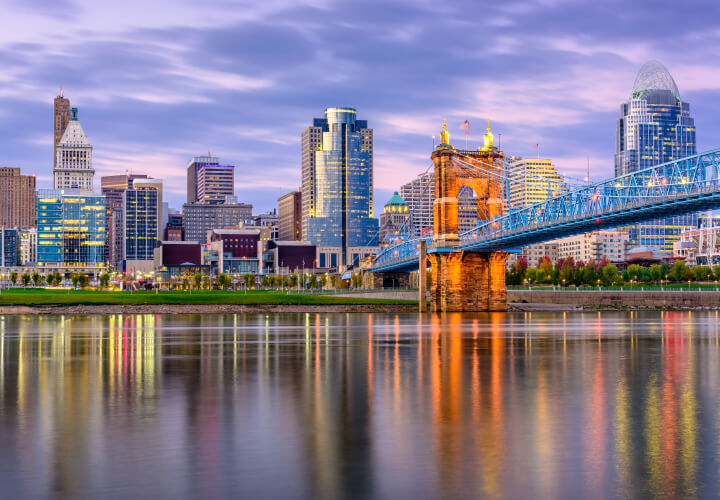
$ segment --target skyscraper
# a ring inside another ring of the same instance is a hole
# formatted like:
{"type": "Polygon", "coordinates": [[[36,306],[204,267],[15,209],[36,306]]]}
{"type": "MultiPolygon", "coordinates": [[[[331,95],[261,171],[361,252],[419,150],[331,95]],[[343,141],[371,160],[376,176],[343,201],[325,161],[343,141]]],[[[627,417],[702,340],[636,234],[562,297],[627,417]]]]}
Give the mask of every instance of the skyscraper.
{"type": "Polygon", "coordinates": [[[283,196],[278,199],[278,238],[283,241],[302,240],[302,210],[301,193],[297,191],[293,191],[283,196]]]}
{"type": "Polygon", "coordinates": [[[162,233],[162,181],[155,179],[134,179],[132,189],[127,189],[123,194],[123,206],[124,254],[125,270],[139,270],[144,272],[152,270],[155,246],[162,233]]]}
{"type": "Polygon", "coordinates": [[[36,227],[36,195],[35,191],[36,181],[35,175],[21,175],[19,168],[0,167],[0,227],[36,227]]]}
{"type": "Polygon", "coordinates": [[[104,267],[105,259],[105,197],[89,194],[83,194],[77,191],[65,192],[61,190],[39,190],[37,197],[38,228],[37,233],[38,250],[37,259],[39,266],[95,267],[104,267]]]}
{"type": "Polygon", "coordinates": [[[430,171],[422,174],[410,182],[401,186],[400,195],[408,204],[410,216],[410,235],[414,237],[420,236],[433,229],[433,205],[435,197],[435,179],[434,172],[430,171]]]}
{"type": "MultiPolygon", "coordinates": [[[[696,134],[694,120],[690,115],[689,104],[682,100],[674,80],[665,67],[659,61],[650,61],[642,66],[635,80],[628,102],[621,104],[621,115],[617,122],[615,169],[616,177],[666,162],[676,160],[696,153],[696,134]]],[[[693,214],[635,224],[627,227],[630,246],[650,246],[672,251],[673,242],[678,240],[681,232],[696,225],[697,216],[693,214]]]]}
{"type": "Polygon", "coordinates": [[[120,262],[123,258],[124,250],[124,244],[123,237],[124,231],[123,200],[125,191],[132,188],[134,180],[147,178],[148,176],[144,174],[131,174],[128,173],[120,175],[101,176],[101,192],[106,198],[106,243],[107,263],[114,267],[119,267],[120,262]]]}
{"type": "Polygon", "coordinates": [[[78,108],[72,108],[72,115],[56,149],[56,162],[54,170],[54,189],[59,190],[76,189],[88,193],[92,193],[93,187],[94,170],[92,166],[92,148],[78,119],[78,108]]]}
{"type": "Polygon", "coordinates": [[[508,168],[509,188],[508,204],[510,209],[517,210],[565,193],[569,190],[567,185],[550,159],[530,158],[511,157],[508,168]]]}
{"type": "Polygon", "coordinates": [[[217,204],[226,202],[227,198],[234,196],[234,165],[220,165],[219,158],[210,156],[199,156],[191,159],[187,167],[187,203],[217,204]]]}
{"type": "MultiPolygon", "coordinates": [[[[311,167],[305,161],[305,140],[303,140],[303,177],[302,196],[304,208],[302,218],[307,219],[307,238],[313,245],[339,247],[341,255],[340,266],[357,265],[360,259],[372,252],[371,248],[377,247],[378,220],[373,217],[373,169],[372,130],[367,128],[367,120],[356,120],[356,110],[351,108],[327,108],[324,119],[314,119],[313,126],[305,131],[311,133],[322,130],[322,138],[317,150],[307,152],[314,155],[314,170],[311,183],[305,176],[306,167],[311,167]],[[305,205],[306,192],[310,203],[305,205]]],[[[310,145],[318,142],[309,140],[310,145]]]]}
{"type": "Polygon", "coordinates": [[[301,181],[301,202],[302,206],[301,227],[301,240],[307,240],[308,236],[308,223],[309,217],[315,217],[315,165],[316,157],[315,152],[321,149],[323,129],[328,127],[325,119],[317,118],[313,120],[313,125],[307,128],[302,132],[301,141],[301,160],[302,164],[301,181]]]}
{"type": "Polygon", "coordinates": [[[71,118],[71,111],[69,99],[65,98],[61,90],[59,95],[54,98],[54,138],[53,161],[53,169],[57,168],[57,147],[64,133],[71,118]]]}

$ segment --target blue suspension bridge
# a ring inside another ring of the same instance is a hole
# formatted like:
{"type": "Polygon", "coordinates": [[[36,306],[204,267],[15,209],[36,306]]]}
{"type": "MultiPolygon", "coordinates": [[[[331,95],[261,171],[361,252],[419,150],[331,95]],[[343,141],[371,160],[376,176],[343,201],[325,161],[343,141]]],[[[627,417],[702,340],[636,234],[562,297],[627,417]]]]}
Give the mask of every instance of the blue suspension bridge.
{"type": "MultiPolygon", "coordinates": [[[[553,196],[539,203],[519,209],[508,208],[506,204],[501,214],[478,222],[476,227],[458,235],[458,244],[453,247],[453,251],[487,253],[513,251],[523,246],[596,230],[611,228],[638,222],[720,208],[720,149],[715,149],[581,187],[553,196]]],[[[406,236],[402,241],[383,250],[377,256],[369,272],[407,271],[419,268],[419,243],[425,240],[428,254],[447,251],[445,247],[433,244],[433,236],[419,238],[406,236]]],[[[513,180],[508,173],[510,166],[501,158],[495,157],[484,163],[460,151],[453,151],[451,162],[458,171],[470,172],[501,185],[506,198],[513,180]]]]}

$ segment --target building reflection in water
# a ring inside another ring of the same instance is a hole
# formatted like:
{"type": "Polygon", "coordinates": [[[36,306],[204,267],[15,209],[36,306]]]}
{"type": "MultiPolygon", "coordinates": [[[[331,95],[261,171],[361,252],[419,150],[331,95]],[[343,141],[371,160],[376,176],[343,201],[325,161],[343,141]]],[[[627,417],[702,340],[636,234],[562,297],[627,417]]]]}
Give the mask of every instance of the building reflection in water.
{"type": "Polygon", "coordinates": [[[180,498],[232,496],[300,498],[441,497],[565,497],[704,496],[717,491],[720,459],[720,401],[716,386],[720,371],[717,312],[567,313],[413,315],[375,314],[23,316],[0,317],[0,476],[6,496],[109,497],[135,492],[180,498]]]}

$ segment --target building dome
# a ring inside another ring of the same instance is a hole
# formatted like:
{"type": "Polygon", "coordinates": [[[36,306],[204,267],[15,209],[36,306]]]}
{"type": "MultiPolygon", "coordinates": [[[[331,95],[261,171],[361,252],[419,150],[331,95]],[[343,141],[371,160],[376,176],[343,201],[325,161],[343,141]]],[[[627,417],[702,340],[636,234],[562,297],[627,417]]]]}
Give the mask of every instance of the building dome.
{"type": "Polygon", "coordinates": [[[657,60],[651,60],[642,66],[634,82],[630,97],[632,99],[645,99],[650,95],[659,91],[667,91],[679,101],[681,100],[678,89],[674,80],[665,66],[657,60]]]}
{"type": "Polygon", "coordinates": [[[384,212],[407,212],[408,208],[407,202],[400,196],[398,192],[394,192],[394,193],[384,206],[384,212]]]}

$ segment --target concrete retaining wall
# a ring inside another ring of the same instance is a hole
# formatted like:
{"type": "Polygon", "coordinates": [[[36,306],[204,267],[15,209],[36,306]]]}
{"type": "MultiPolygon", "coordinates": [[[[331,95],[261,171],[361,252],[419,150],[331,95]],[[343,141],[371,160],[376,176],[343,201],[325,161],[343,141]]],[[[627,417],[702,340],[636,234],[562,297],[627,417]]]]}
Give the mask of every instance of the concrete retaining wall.
{"type": "Polygon", "coordinates": [[[720,307],[720,292],[710,291],[593,291],[588,290],[578,291],[573,290],[567,291],[539,290],[535,291],[521,290],[507,290],[508,303],[532,303],[598,306],[636,306],[659,307],[720,307]]]}
{"type": "MultiPolygon", "coordinates": [[[[583,306],[684,307],[713,307],[720,308],[720,292],[708,291],[599,291],[584,290],[580,291],[570,290],[566,291],[540,290],[533,291],[523,290],[507,290],[507,299],[509,303],[557,304],[583,306]]],[[[364,292],[350,292],[327,294],[331,296],[408,300],[418,300],[418,290],[376,290],[364,292]]]]}

